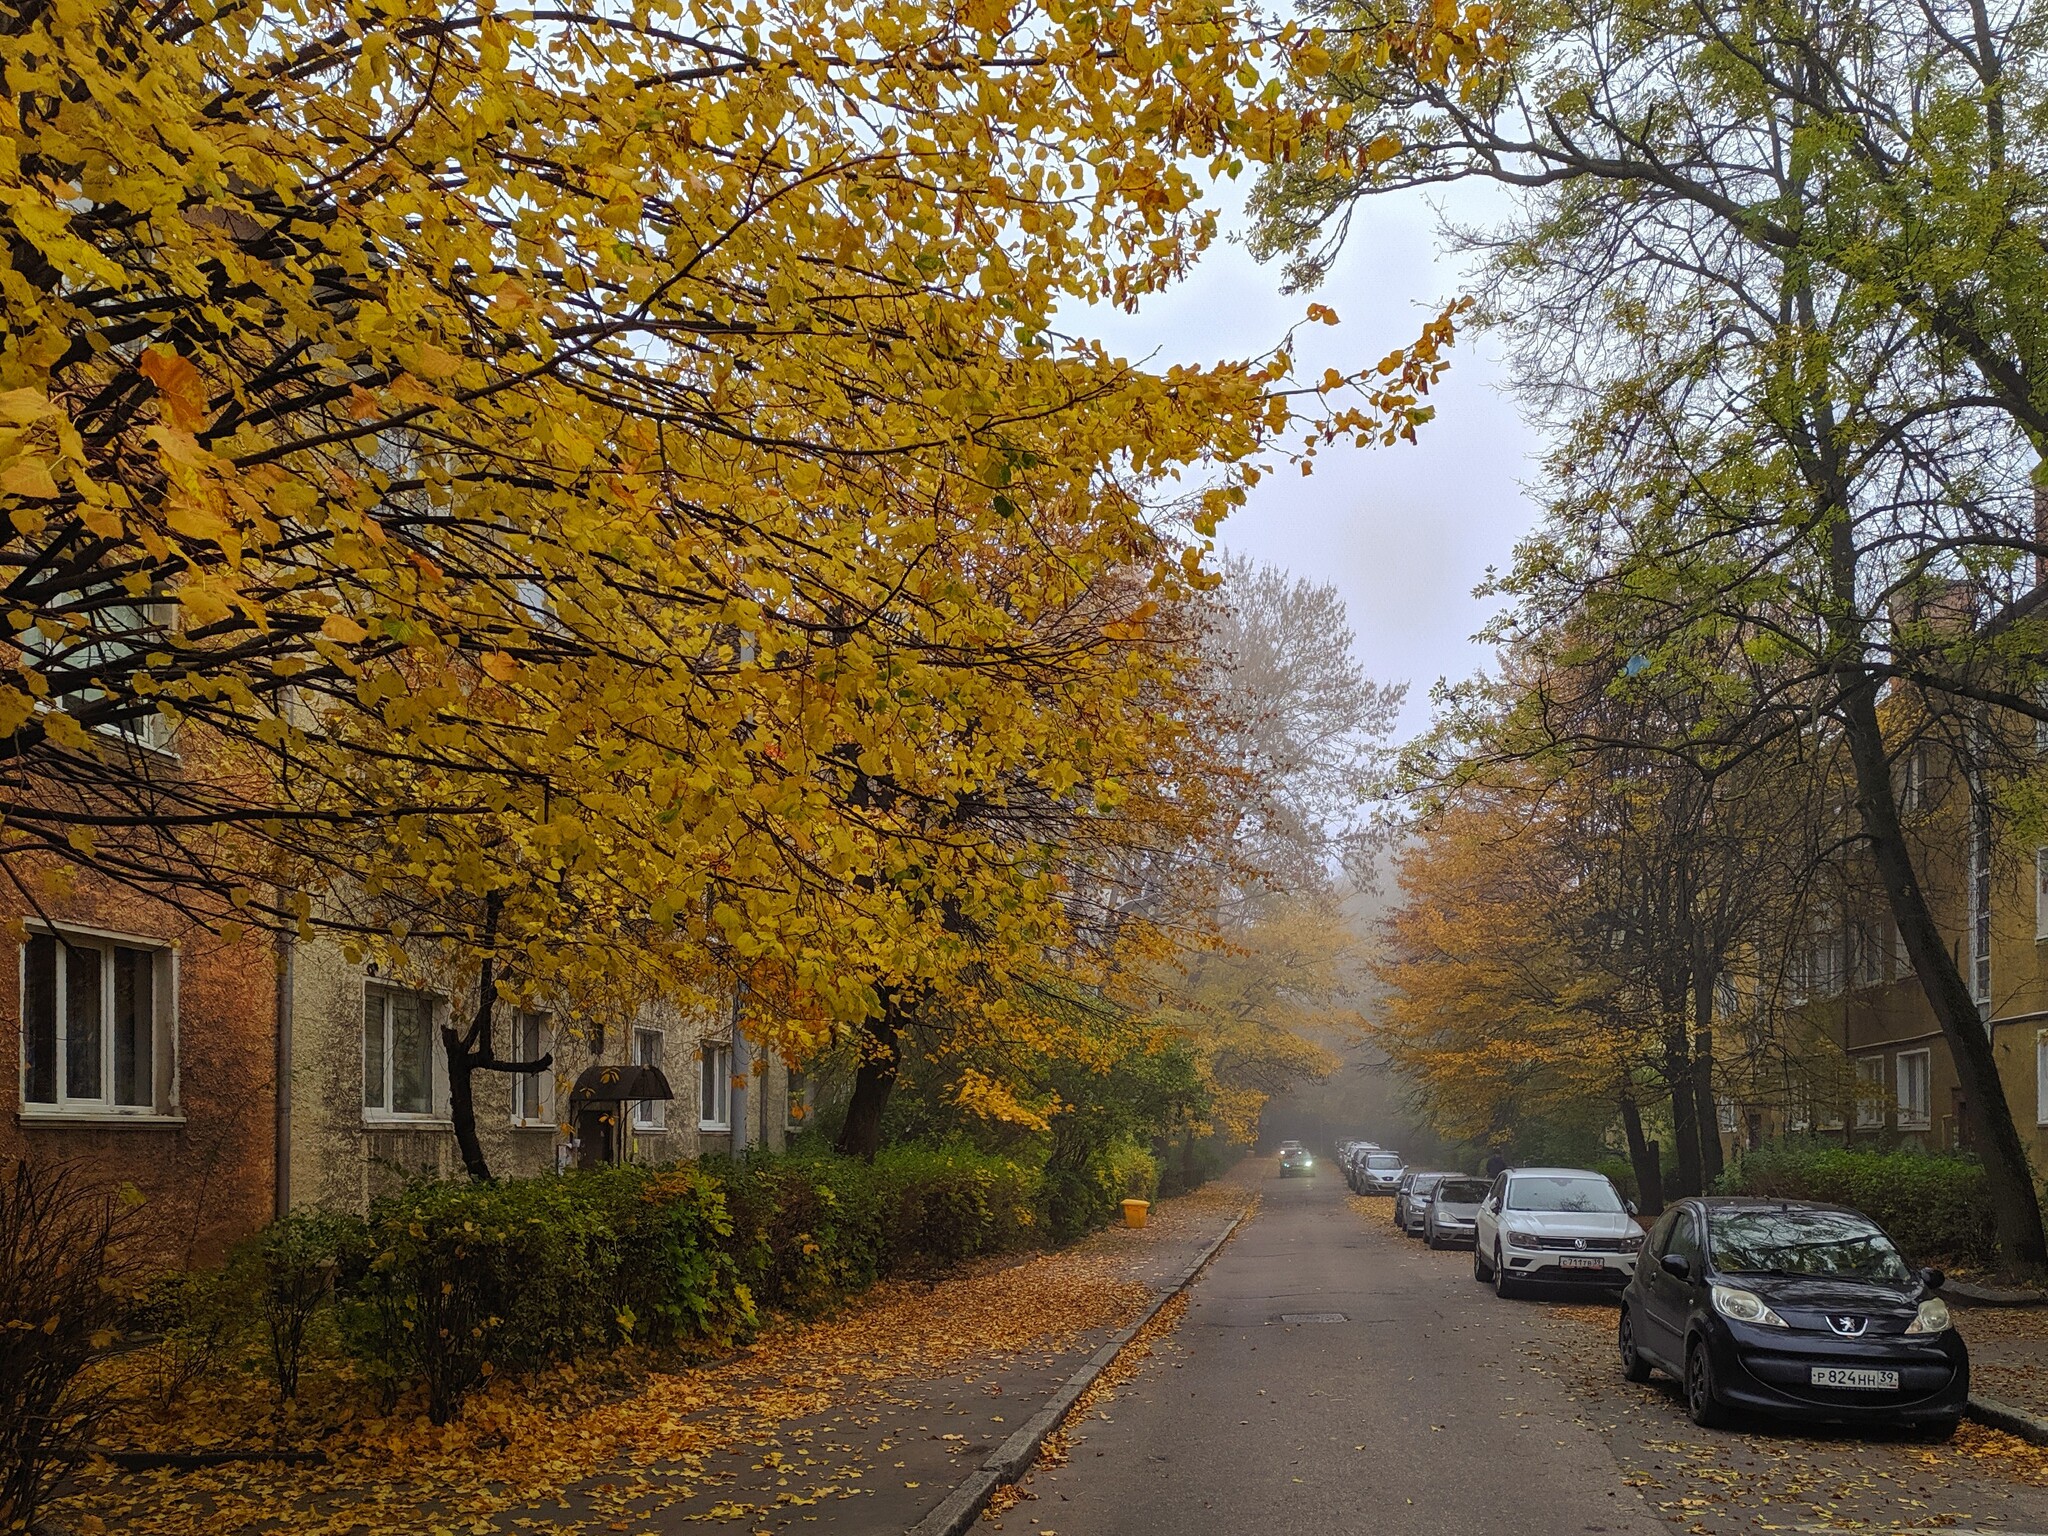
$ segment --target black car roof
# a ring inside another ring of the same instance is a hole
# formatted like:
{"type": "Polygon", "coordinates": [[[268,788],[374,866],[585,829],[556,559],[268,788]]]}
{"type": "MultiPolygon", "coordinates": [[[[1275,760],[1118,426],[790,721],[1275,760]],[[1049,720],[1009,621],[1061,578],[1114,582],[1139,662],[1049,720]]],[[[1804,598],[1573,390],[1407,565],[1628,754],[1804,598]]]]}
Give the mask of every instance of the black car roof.
{"type": "Polygon", "coordinates": [[[1747,1195],[1688,1196],[1678,1203],[1698,1206],[1708,1211],[1791,1211],[1851,1215],[1878,1225],[1867,1213],[1854,1208],[1832,1203],[1790,1199],[1776,1199],[1747,1195]]]}

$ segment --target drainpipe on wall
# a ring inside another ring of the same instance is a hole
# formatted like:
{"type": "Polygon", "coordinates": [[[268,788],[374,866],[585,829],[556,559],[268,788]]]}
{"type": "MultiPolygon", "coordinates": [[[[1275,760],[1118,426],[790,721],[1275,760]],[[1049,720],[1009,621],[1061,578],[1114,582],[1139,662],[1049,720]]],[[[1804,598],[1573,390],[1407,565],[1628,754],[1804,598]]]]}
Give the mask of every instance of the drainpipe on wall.
{"type": "Polygon", "coordinates": [[[736,1155],[746,1150],[751,1143],[749,1115],[749,1085],[751,1081],[751,1057],[750,1046],[743,1032],[741,1021],[745,984],[741,982],[735,985],[732,1014],[731,1097],[732,1151],[736,1155]]]}
{"type": "Polygon", "coordinates": [[[282,1218],[291,1208],[291,1142],[294,988],[294,939],[281,933],[277,940],[277,981],[275,1047],[275,1133],[274,1156],[275,1179],[274,1214],[282,1218]]]}

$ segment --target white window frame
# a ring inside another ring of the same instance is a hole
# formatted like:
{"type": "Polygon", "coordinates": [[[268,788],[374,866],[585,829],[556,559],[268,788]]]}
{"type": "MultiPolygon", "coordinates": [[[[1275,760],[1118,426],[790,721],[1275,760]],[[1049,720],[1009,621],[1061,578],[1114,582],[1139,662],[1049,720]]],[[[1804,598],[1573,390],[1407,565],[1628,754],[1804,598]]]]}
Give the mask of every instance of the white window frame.
{"type": "MultiPolygon", "coordinates": [[[[515,1128],[555,1127],[555,1087],[553,1070],[512,1075],[510,1079],[510,1122],[515,1128]]],[[[533,1060],[552,1051],[552,1016],[543,1010],[516,1010],[512,1016],[515,1036],[508,1054],[513,1061],[533,1060]]]]}
{"type": "Polygon", "coordinates": [[[2037,1030],[2036,1043],[2036,1069],[2037,1125],[2048,1126],[2048,1029],[2037,1030]]]}
{"type": "Polygon", "coordinates": [[[1898,805],[1901,815],[1910,814],[1920,809],[1924,797],[1925,783],[1925,758],[1923,748],[1916,746],[1901,758],[1898,788],[1898,805]]]}
{"type": "Polygon", "coordinates": [[[1928,1130],[1931,1126],[1931,1051],[1924,1049],[1898,1052],[1895,1068],[1899,1123],[1900,1130],[1928,1130]],[[1923,1099],[1916,1107],[1908,1099],[1909,1067],[1916,1068],[1923,1099]]]}
{"type": "Polygon", "coordinates": [[[437,994],[380,980],[366,979],[359,1042],[363,1069],[359,1074],[363,1096],[362,1115],[365,1123],[405,1125],[448,1124],[444,1055],[435,1046],[444,1000],[437,994]],[[423,1111],[392,1109],[394,1053],[392,1049],[392,1022],[388,999],[405,994],[419,999],[426,1008],[428,1055],[428,1108],[423,1111]],[[382,1105],[367,1103],[369,1032],[368,1008],[373,997],[387,1000],[381,1016],[383,1069],[382,1105]]]}
{"type": "MultiPolygon", "coordinates": [[[[146,643],[111,637],[96,639],[88,629],[66,630],[55,640],[34,625],[16,637],[24,650],[44,661],[55,662],[77,657],[86,668],[95,665],[95,651],[123,659],[152,648],[146,643]]],[[[160,711],[148,711],[121,722],[93,727],[96,733],[163,756],[176,756],[170,723],[160,711]]],[[[151,625],[166,631],[176,622],[177,606],[158,600],[125,598],[102,612],[131,612],[141,616],[138,632],[151,625]]],[[[37,702],[39,710],[64,710],[69,699],[91,702],[104,697],[104,690],[90,684],[37,702]]],[[[63,594],[57,601],[78,600],[85,594],[74,592],[63,594]]]]}
{"type": "Polygon", "coordinates": [[[1721,1100],[1717,1107],[1717,1122],[1719,1130],[1724,1133],[1735,1133],[1738,1128],[1738,1107],[1735,1102],[1728,1100],[1721,1100]]]}
{"type": "Polygon", "coordinates": [[[699,1127],[701,1131],[730,1131],[731,1125],[732,1045],[727,1041],[706,1040],[700,1048],[699,1127]]]}
{"type": "Polygon", "coordinates": [[[2048,845],[2036,848],[2036,942],[2048,940],[2048,845]]]}
{"type": "Polygon", "coordinates": [[[1886,1122],[1885,1111],[1880,1096],[1886,1080],[1884,1056],[1879,1054],[1856,1057],[1855,1074],[1857,1089],[1855,1104],[1855,1127],[1860,1130],[1882,1129],[1886,1122]]]}
{"type": "MultiPolygon", "coordinates": [[[[632,1028],[631,1047],[631,1065],[651,1065],[661,1070],[665,1062],[665,1032],[660,1027],[637,1025],[632,1028]]],[[[655,1099],[634,1100],[631,1115],[631,1130],[639,1134],[661,1134],[668,1130],[666,1101],[655,1099]]]]}
{"type": "Polygon", "coordinates": [[[178,1006],[179,952],[177,946],[162,939],[111,930],[30,922],[17,949],[18,1089],[21,1117],[28,1120],[178,1121],[178,1006]],[[112,1037],[113,953],[118,947],[140,951],[152,956],[151,990],[150,1103],[122,1105],[113,1101],[115,1051],[112,1037]],[[72,1096],[69,1091],[68,965],[63,961],[67,944],[101,956],[100,1093],[96,1097],[72,1096]],[[54,1100],[29,1100],[28,952],[30,943],[39,937],[57,940],[53,985],[54,1100]]]}

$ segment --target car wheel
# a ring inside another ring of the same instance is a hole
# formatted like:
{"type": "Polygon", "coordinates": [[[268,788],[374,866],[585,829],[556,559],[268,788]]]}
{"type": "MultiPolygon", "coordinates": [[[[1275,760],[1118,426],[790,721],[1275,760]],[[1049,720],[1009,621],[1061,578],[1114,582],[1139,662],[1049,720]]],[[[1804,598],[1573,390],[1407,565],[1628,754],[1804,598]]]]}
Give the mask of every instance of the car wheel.
{"type": "Polygon", "coordinates": [[[1432,1222],[1426,1227],[1424,1238],[1426,1247],[1432,1251],[1437,1250],[1440,1246],[1437,1230],[1432,1222]]]}
{"type": "Polygon", "coordinates": [[[1480,1247],[1476,1240],[1473,1251],[1473,1279],[1479,1283],[1485,1283],[1491,1280],[1491,1275],[1482,1258],[1480,1247]]]}
{"type": "Polygon", "coordinates": [[[1511,1299],[1521,1294],[1521,1285],[1510,1277],[1501,1250],[1497,1247],[1494,1254],[1491,1268],[1496,1296],[1502,1299],[1511,1299]]]}
{"type": "Polygon", "coordinates": [[[1687,1352],[1684,1386],[1688,1417],[1701,1428],[1719,1428],[1727,1422],[1728,1413],[1716,1394],[1710,1352],[1702,1340],[1694,1339],[1687,1352]]]}
{"type": "Polygon", "coordinates": [[[1636,1383],[1648,1382],[1653,1368],[1637,1349],[1632,1311],[1624,1304],[1619,1315],[1617,1340],[1624,1379],[1636,1383]]]}

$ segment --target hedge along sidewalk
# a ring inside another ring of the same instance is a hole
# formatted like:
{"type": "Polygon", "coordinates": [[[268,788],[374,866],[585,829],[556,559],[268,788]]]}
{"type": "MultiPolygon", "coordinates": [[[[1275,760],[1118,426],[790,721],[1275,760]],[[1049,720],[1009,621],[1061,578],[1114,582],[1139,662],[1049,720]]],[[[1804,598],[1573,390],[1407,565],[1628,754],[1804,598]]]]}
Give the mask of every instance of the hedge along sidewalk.
{"type": "Polygon", "coordinates": [[[980,1488],[974,1510],[988,1497],[984,1469],[1016,1446],[1021,1428],[1038,1423],[1083,1366],[1182,1284],[1192,1263],[1217,1243],[1248,1207],[1257,1186],[1241,1171],[1189,1196],[1154,1205],[1146,1230],[1108,1229],[1066,1250],[920,1287],[897,1287],[878,1307],[857,1306],[831,1328],[867,1327],[876,1351],[864,1381],[840,1358],[808,1362],[801,1347],[748,1374],[748,1385],[766,1411],[701,1437],[705,1422],[675,1424],[553,1500],[500,1511],[494,1528],[637,1533],[828,1531],[869,1536],[898,1536],[916,1528],[964,1487],[980,1488]]]}

